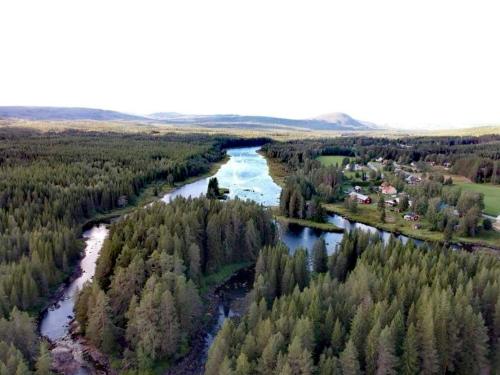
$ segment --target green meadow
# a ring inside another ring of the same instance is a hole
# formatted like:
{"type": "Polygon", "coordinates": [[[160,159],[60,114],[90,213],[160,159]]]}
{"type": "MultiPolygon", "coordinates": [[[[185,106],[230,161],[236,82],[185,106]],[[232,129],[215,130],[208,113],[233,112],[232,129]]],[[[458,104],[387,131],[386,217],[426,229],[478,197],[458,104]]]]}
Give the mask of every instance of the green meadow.
{"type": "Polygon", "coordinates": [[[326,166],[330,166],[338,164],[340,167],[342,164],[342,160],[347,156],[337,155],[322,155],[317,158],[321,163],[322,165],[326,166]]]}
{"type": "Polygon", "coordinates": [[[484,200],[485,206],[484,213],[489,215],[496,216],[500,215],[500,185],[483,184],[464,182],[456,182],[455,184],[465,190],[471,190],[469,191],[479,192],[484,194],[484,200]]]}

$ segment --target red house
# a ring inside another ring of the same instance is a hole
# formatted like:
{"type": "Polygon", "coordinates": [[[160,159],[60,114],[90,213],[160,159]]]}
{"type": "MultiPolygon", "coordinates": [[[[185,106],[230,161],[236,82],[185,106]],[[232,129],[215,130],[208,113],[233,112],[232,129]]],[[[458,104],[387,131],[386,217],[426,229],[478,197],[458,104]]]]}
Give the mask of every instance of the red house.
{"type": "Polygon", "coordinates": [[[367,204],[371,204],[372,202],[371,197],[359,193],[353,192],[351,192],[350,195],[351,198],[356,199],[358,203],[367,204]]]}

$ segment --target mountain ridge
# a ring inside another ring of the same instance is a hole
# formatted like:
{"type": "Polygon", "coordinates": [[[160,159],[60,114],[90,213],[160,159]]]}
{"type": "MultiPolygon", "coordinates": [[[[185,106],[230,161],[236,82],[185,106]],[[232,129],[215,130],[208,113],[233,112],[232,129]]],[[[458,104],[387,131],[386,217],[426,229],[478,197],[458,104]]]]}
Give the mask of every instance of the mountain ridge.
{"type": "Polygon", "coordinates": [[[130,114],[110,110],[81,107],[64,107],[42,106],[0,106],[0,118],[11,118],[33,120],[85,120],[108,121],[114,120],[133,121],[142,121],[151,120],[143,116],[130,114]]]}
{"type": "Polygon", "coordinates": [[[32,106],[0,106],[0,118],[8,118],[49,121],[76,120],[115,121],[128,121],[211,128],[234,128],[264,130],[281,129],[317,131],[369,131],[379,127],[371,123],[355,119],[344,113],[335,112],[309,119],[292,119],[280,117],[251,115],[222,114],[208,115],[193,115],[174,112],[159,112],[143,115],[129,114],[117,111],[80,107],[54,107],[32,106]]]}

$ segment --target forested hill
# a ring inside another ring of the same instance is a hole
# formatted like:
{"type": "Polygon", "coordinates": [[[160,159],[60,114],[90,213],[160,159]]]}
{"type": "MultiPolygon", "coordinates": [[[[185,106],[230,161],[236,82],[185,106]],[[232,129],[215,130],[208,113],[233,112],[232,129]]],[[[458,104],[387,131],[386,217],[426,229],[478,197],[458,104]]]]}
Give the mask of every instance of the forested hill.
{"type": "Polygon", "coordinates": [[[49,361],[45,348],[40,349],[33,320],[24,310],[35,316],[46,301],[47,295],[68,276],[82,249],[81,236],[81,224],[95,215],[120,207],[137,198],[143,188],[152,182],[161,181],[172,184],[208,171],[212,163],[219,160],[224,156],[215,138],[194,135],[176,136],[121,135],[120,134],[83,132],[41,133],[8,128],[0,130],[0,374],[25,374],[34,367],[37,359],[44,365],[49,361]]]}
{"type": "Polygon", "coordinates": [[[500,262],[497,256],[489,254],[473,254],[441,248],[417,248],[411,243],[405,245],[394,239],[385,246],[379,238],[351,232],[345,236],[338,250],[328,258],[323,240],[315,245],[312,253],[314,272],[309,272],[303,260],[303,250],[291,256],[283,245],[262,250],[257,263],[252,305],[240,323],[228,320],[218,334],[210,350],[205,375],[230,374],[317,374],[322,375],[395,374],[497,374],[500,367],[500,262]]]}
{"type": "Polygon", "coordinates": [[[206,276],[211,275],[228,265],[255,261],[260,247],[275,244],[276,232],[271,212],[260,205],[249,201],[233,200],[222,202],[216,199],[200,198],[192,199],[178,198],[168,205],[158,204],[139,210],[113,225],[99,257],[94,281],[84,287],[78,297],[75,308],[77,319],[89,340],[104,352],[121,360],[121,368],[131,374],[146,374],[160,362],[175,360],[185,354],[194,333],[199,329],[205,313],[198,290],[205,285],[206,276]]]}

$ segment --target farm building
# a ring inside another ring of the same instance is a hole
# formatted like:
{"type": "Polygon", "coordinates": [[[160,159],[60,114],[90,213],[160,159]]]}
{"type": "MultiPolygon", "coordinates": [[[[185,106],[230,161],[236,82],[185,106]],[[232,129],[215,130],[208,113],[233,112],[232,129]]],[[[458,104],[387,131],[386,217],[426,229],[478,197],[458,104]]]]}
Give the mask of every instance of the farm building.
{"type": "Polygon", "coordinates": [[[408,213],[403,216],[404,219],[408,221],[418,221],[420,216],[414,213],[408,213]]]}
{"type": "Polygon", "coordinates": [[[393,199],[391,200],[385,200],[385,205],[391,207],[396,207],[398,205],[398,201],[395,200],[397,199],[393,199]]]}
{"type": "Polygon", "coordinates": [[[353,192],[352,192],[349,194],[351,198],[356,199],[358,203],[366,204],[370,204],[372,202],[371,197],[359,193],[353,192]]]}
{"type": "Polygon", "coordinates": [[[421,178],[417,176],[413,175],[409,175],[406,179],[406,181],[407,183],[412,185],[417,184],[420,182],[421,182],[421,178]]]}
{"type": "Polygon", "coordinates": [[[382,194],[388,195],[392,195],[397,194],[397,189],[393,186],[390,184],[386,182],[383,182],[380,187],[380,192],[381,190],[382,194]]]}

